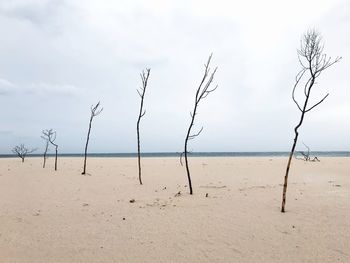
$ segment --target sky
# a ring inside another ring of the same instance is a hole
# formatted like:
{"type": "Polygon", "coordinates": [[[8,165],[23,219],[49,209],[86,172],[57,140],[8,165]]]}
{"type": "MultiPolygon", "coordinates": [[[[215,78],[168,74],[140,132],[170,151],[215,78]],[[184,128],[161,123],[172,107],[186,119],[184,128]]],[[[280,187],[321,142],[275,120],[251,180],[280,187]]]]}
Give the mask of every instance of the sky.
{"type": "Polygon", "coordinates": [[[93,120],[89,151],[95,153],[114,152],[137,152],[136,125],[140,101],[136,89],[141,86],[140,74],[146,67],[151,69],[144,105],[147,113],[141,120],[141,150],[145,152],[182,152],[191,114],[194,104],[194,96],[204,71],[204,64],[213,52],[212,67],[218,67],[213,83],[219,87],[200,103],[195,122],[194,133],[204,127],[199,137],[190,141],[189,149],[195,151],[290,151],[294,136],[293,129],[300,119],[300,113],[290,97],[297,73],[300,69],[297,53],[302,35],[310,28],[318,29],[323,38],[324,52],[331,57],[342,56],[342,60],[322,73],[313,90],[311,101],[316,102],[329,92],[330,94],[322,104],[307,114],[301,130],[297,149],[303,150],[302,141],[313,150],[350,150],[350,81],[349,77],[350,61],[350,2],[346,0],[296,0],[292,1],[270,0],[227,1],[181,0],[176,1],[156,0],[104,0],[0,0],[0,154],[10,153],[13,147],[22,143],[32,148],[38,148],[37,153],[43,152],[44,142],[40,137],[43,129],[52,129],[58,132],[56,142],[61,153],[82,153],[84,149],[91,105],[100,101],[104,109],[102,113],[93,120]]]}

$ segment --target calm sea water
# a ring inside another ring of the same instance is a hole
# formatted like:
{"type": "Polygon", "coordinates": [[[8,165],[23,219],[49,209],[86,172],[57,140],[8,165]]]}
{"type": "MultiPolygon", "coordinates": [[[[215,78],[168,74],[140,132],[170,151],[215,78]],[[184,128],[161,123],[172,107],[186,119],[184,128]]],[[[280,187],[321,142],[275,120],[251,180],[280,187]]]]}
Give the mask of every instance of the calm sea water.
{"type": "MultiPolygon", "coordinates": [[[[288,156],[290,152],[194,152],[189,154],[189,156],[194,157],[281,157],[288,156]]],[[[316,151],[310,153],[310,156],[331,157],[350,157],[350,151],[316,151]]],[[[91,153],[87,155],[90,157],[118,157],[122,158],[137,157],[137,153],[91,153]]],[[[177,152],[155,152],[153,153],[142,153],[141,156],[144,157],[179,157],[181,153],[177,152]]],[[[81,157],[85,155],[81,154],[59,154],[59,156],[64,157],[81,157]]],[[[0,158],[7,158],[14,157],[14,155],[6,154],[1,154],[0,158]]],[[[42,154],[32,154],[27,156],[37,157],[42,156],[42,154]]],[[[48,154],[48,156],[55,156],[52,154],[48,154]]]]}

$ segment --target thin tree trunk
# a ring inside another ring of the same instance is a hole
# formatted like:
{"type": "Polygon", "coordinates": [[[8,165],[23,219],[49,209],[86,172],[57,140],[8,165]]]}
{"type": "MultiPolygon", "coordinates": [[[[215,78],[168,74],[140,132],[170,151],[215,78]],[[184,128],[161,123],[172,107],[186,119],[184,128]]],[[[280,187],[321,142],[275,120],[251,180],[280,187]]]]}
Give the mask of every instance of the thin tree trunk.
{"type": "Polygon", "coordinates": [[[84,165],[82,174],[85,174],[86,172],[86,168],[87,152],[88,146],[90,134],[91,129],[91,125],[93,117],[93,115],[92,115],[89,122],[89,125],[87,137],[85,148],[84,159],[84,165]]]}
{"type": "Polygon", "coordinates": [[[43,157],[44,157],[43,164],[43,168],[45,168],[46,163],[46,159],[48,148],[49,141],[46,141],[46,145],[43,157]]]}
{"type": "Polygon", "coordinates": [[[314,75],[312,75],[312,78],[308,90],[302,111],[301,112],[301,116],[300,120],[298,124],[294,129],[295,135],[293,145],[290,153],[286,170],[286,173],[284,178],[283,191],[282,199],[281,212],[283,213],[285,212],[286,196],[287,189],[288,183],[288,177],[291,163],[297,143],[298,137],[299,135],[298,130],[301,126],[303,122],[306,111],[307,106],[311,91],[311,89],[313,85],[315,80],[314,75]]]}
{"type": "Polygon", "coordinates": [[[288,177],[291,163],[292,159],[292,157],[294,153],[298,138],[299,133],[298,132],[298,127],[300,127],[301,123],[295,128],[295,136],[292,148],[290,153],[286,170],[286,173],[284,179],[283,192],[282,205],[281,212],[285,212],[286,194],[288,181],[288,177]]]}
{"type": "Polygon", "coordinates": [[[187,149],[188,142],[191,132],[192,126],[193,128],[194,119],[196,114],[197,106],[197,101],[198,93],[197,91],[196,97],[196,101],[194,109],[192,116],[191,122],[189,127],[187,133],[185,140],[185,145],[184,149],[185,161],[186,169],[188,180],[190,192],[191,196],[193,193],[192,182],[191,180],[189,167],[188,158],[188,147],[187,149]]]}
{"type": "Polygon", "coordinates": [[[146,71],[142,71],[141,75],[142,85],[142,86],[139,91],[137,88],[137,91],[141,99],[140,106],[139,114],[137,122],[137,136],[138,156],[138,164],[139,182],[141,186],[142,184],[142,178],[141,163],[140,136],[140,123],[141,119],[145,114],[146,113],[143,108],[144,103],[144,99],[150,73],[150,70],[152,69],[146,69],[146,71]]]}
{"type": "Polygon", "coordinates": [[[46,153],[44,153],[43,167],[44,168],[45,168],[46,162],[46,153]]]}
{"type": "Polygon", "coordinates": [[[140,147],[140,141],[139,126],[142,114],[141,112],[142,110],[143,99],[142,98],[140,113],[137,123],[137,135],[138,151],[138,166],[139,178],[139,182],[142,186],[143,182],[142,184],[141,171],[141,164],[140,147]]]}
{"type": "Polygon", "coordinates": [[[58,149],[58,145],[55,145],[55,171],[57,171],[57,161],[58,149]]]}
{"type": "Polygon", "coordinates": [[[190,191],[190,195],[194,194],[193,193],[192,184],[190,174],[188,161],[187,156],[187,144],[188,138],[185,143],[185,151],[184,156],[185,154],[185,162],[187,174],[189,186],[190,191]]]}

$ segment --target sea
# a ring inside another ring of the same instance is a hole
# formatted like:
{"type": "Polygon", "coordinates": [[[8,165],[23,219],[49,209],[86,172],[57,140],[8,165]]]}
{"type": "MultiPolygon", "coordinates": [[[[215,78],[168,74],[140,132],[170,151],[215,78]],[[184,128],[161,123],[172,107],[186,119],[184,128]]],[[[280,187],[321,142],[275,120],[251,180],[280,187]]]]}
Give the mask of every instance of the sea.
{"type": "MultiPolygon", "coordinates": [[[[289,152],[276,152],[270,151],[272,152],[194,152],[188,153],[188,156],[193,157],[287,157],[289,154],[289,152]]],[[[350,157],[350,151],[315,151],[310,153],[310,157],[350,157]]],[[[119,158],[126,158],[137,157],[137,153],[89,153],[88,155],[89,157],[112,158],[118,157],[119,158]]],[[[146,158],[159,157],[163,158],[170,157],[180,157],[181,153],[179,152],[146,152],[141,154],[141,156],[146,158]]],[[[64,157],[82,157],[85,155],[82,153],[62,153],[57,156],[64,157]]],[[[0,154],[0,158],[11,158],[16,156],[13,154],[0,154]]],[[[42,154],[31,154],[26,157],[38,157],[42,156],[42,154]]],[[[51,152],[48,156],[55,156],[51,152]]]]}

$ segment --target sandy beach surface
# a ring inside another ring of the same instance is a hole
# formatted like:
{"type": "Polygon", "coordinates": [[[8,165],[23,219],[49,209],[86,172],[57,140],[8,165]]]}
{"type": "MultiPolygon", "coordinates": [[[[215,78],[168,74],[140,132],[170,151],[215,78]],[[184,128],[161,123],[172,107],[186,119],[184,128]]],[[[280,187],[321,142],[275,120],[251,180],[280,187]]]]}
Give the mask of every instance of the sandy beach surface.
{"type": "Polygon", "coordinates": [[[27,158],[22,165],[20,159],[0,159],[0,263],[100,262],[304,262],[350,262],[350,158],[320,158],[321,162],[305,162],[293,159],[287,198],[286,214],[280,213],[282,185],[287,158],[277,157],[190,158],[194,196],[189,195],[185,170],[176,158],[142,158],[144,186],[138,185],[137,158],[88,158],[87,175],[81,175],[83,158],[59,158],[58,171],[54,171],[54,158],[47,159],[47,167],[42,169],[42,158],[27,158]]]}

